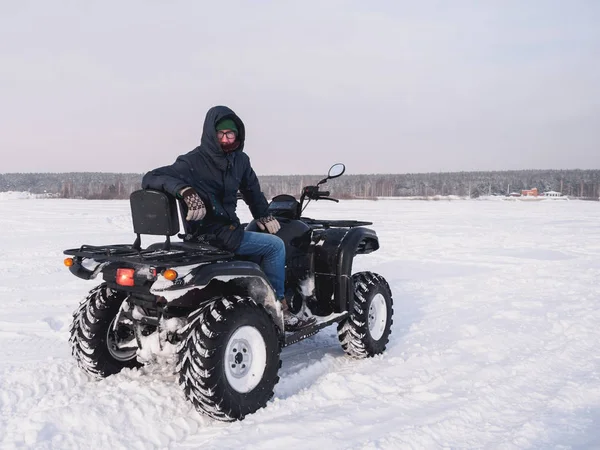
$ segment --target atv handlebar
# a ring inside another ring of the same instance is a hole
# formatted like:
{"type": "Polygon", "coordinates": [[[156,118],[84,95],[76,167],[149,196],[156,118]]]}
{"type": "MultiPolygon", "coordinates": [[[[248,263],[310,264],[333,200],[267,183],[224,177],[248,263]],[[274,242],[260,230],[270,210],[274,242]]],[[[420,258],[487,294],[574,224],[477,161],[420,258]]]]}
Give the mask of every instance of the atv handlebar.
{"type": "Polygon", "coordinates": [[[310,199],[320,199],[324,197],[329,197],[330,193],[330,191],[320,191],[318,190],[318,186],[306,186],[303,190],[303,196],[305,196],[309,198],[310,199]]]}
{"type": "Polygon", "coordinates": [[[318,185],[316,186],[305,186],[302,190],[300,201],[300,208],[299,210],[301,214],[307,204],[303,203],[306,198],[310,203],[310,200],[328,200],[333,201],[337,203],[339,200],[330,197],[330,191],[320,191],[318,185]]]}

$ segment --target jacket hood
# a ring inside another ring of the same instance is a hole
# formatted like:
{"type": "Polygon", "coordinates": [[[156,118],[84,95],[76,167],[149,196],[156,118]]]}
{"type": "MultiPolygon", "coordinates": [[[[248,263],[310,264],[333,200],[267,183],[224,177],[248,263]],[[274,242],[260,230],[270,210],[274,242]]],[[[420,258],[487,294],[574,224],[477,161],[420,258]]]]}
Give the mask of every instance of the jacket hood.
{"type": "Polygon", "coordinates": [[[202,136],[201,139],[201,147],[209,151],[213,156],[225,158],[225,153],[223,152],[217,139],[216,125],[220,120],[227,118],[231,119],[235,122],[238,129],[238,134],[237,139],[240,143],[239,147],[234,151],[238,152],[243,150],[245,138],[245,127],[241,119],[229,108],[225,106],[214,106],[208,110],[204,123],[202,136]]]}

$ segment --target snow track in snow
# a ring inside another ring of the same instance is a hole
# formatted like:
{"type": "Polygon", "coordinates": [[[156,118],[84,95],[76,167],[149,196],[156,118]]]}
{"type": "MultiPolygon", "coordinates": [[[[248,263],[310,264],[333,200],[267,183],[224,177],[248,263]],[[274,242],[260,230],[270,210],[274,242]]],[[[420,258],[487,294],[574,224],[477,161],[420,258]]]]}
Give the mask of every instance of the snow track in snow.
{"type": "Polygon", "coordinates": [[[373,270],[387,278],[394,297],[394,326],[385,354],[357,361],[344,355],[333,325],[315,336],[283,350],[279,382],[268,406],[240,422],[220,423],[200,415],[184,397],[171,366],[127,370],[97,382],[77,368],[68,344],[71,314],[98,281],[77,280],[62,265],[62,250],[83,244],[131,243],[134,238],[129,219],[129,202],[0,198],[0,407],[0,448],[54,449],[277,448],[285,447],[342,449],[355,448],[600,448],[600,282],[600,206],[593,202],[382,202],[354,201],[311,206],[310,216],[334,219],[351,218],[373,220],[383,246],[378,252],[357,258],[353,271],[373,270]]]}

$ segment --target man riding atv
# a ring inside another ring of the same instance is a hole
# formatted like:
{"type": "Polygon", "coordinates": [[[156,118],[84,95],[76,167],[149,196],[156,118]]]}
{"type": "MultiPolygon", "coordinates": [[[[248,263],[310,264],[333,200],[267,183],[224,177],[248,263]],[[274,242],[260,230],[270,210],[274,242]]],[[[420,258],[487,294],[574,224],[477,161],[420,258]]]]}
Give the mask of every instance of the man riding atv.
{"type": "Polygon", "coordinates": [[[183,200],[187,209],[184,226],[187,232],[185,240],[192,242],[212,235],[211,244],[242,256],[260,257],[262,269],[269,280],[283,309],[285,328],[290,331],[298,330],[314,323],[314,318],[303,318],[290,313],[285,296],[285,247],[283,242],[276,234],[280,229],[280,224],[268,211],[268,203],[260,188],[258,179],[250,164],[249,157],[243,152],[245,137],[245,127],[241,119],[230,109],[224,106],[215,106],[207,111],[200,145],[185,155],[180,155],[174,163],[148,172],[142,179],[142,188],[164,191],[183,200]],[[237,191],[241,193],[260,229],[269,234],[243,230],[236,213],[237,191]]]}

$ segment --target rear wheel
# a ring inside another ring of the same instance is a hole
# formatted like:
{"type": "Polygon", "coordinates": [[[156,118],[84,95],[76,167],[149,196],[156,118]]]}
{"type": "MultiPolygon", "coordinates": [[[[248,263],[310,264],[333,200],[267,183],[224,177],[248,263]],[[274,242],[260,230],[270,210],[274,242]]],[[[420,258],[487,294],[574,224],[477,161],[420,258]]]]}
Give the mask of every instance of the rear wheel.
{"type": "Polygon", "coordinates": [[[388,342],[391,331],[393,308],[393,300],[389,286],[383,277],[371,272],[361,272],[353,275],[354,291],[354,306],[348,317],[338,324],[338,337],[345,352],[351,356],[358,358],[370,357],[383,352],[388,342]]]}
{"type": "Polygon", "coordinates": [[[115,320],[126,294],[110,289],[104,283],[92,289],[73,315],[73,319],[70,331],[70,341],[72,353],[81,369],[98,378],[102,378],[119,372],[124,368],[133,368],[142,366],[137,360],[137,346],[133,330],[124,324],[118,324],[115,329],[114,324],[115,320]]]}
{"type": "Polygon", "coordinates": [[[186,396],[199,411],[217,420],[228,421],[242,419],[246,416],[265,406],[273,395],[274,387],[279,379],[277,374],[280,366],[280,347],[277,327],[265,309],[250,298],[233,296],[217,298],[190,315],[188,324],[184,330],[184,338],[178,352],[178,367],[180,374],[180,381],[186,396]]]}

